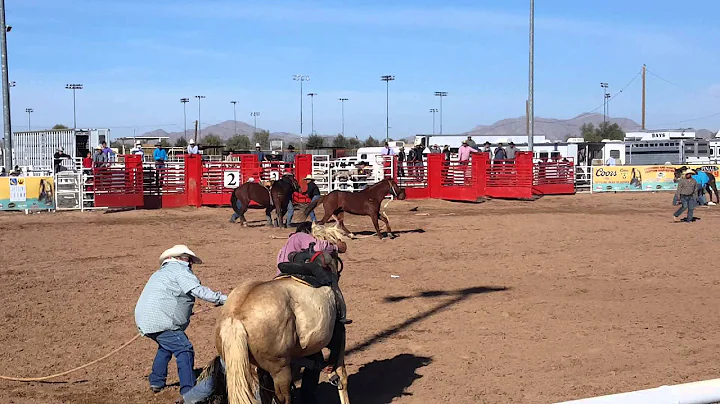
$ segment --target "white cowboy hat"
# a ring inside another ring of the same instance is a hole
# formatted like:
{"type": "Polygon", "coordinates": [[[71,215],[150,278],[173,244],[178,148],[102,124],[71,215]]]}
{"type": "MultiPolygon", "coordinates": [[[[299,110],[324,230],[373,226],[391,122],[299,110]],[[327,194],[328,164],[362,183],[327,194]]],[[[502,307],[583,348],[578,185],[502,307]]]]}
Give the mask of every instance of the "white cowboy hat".
{"type": "Polygon", "coordinates": [[[256,148],[261,147],[260,143],[256,143],[255,146],[256,148]]]}
{"type": "Polygon", "coordinates": [[[189,142],[190,145],[194,145],[195,143],[194,139],[191,139],[189,142]]]}
{"type": "Polygon", "coordinates": [[[302,179],[307,180],[314,180],[313,176],[310,174],[307,175],[302,179]]]}
{"type": "Polygon", "coordinates": [[[683,175],[692,174],[690,175],[695,175],[696,173],[695,171],[691,169],[688,169],[683,172],[683,175]]]}
{"type": "Polygon", "coordinates": [[[192,263],[197,264],[202,264],[202,260],[192,251],[185,245],[176,245],[166,250],[160,255],[159,260],[161,264],[166,260],[170,258],[175,258],[183,255],[187,255],[191,257],[192,263]]]}
{"type": "Polygon", "coordinates": [[[140,141],[136,141],[135,144],[135,146],[140,146],[142,143],[140,141]]]}

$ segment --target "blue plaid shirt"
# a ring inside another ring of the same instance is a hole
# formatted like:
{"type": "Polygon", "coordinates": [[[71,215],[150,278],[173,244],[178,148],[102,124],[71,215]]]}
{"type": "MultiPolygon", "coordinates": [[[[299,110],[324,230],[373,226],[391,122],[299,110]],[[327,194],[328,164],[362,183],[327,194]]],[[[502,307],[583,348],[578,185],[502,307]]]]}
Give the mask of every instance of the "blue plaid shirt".
{"type": "Polygon", "coordinates": [[[145,335],[159,332],[175,330],[185,330],[189,325],[195,299],[189,292],[202,284],[190,268],[189,263],[171,260],[164,263],[159,270],[152,275],[144,288],[136,305],[135,312],[135,318],[136,324],[141,334],[145,335]]]}

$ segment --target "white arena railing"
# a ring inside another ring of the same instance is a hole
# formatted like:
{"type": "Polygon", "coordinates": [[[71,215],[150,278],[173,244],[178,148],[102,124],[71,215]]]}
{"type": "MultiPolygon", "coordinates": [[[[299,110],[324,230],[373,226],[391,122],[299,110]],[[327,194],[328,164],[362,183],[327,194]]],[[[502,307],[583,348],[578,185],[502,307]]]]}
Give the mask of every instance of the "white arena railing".
{"type": "Polygon", "coordinates": [[[711,404],[720,402],[720,379],[714,379],[703,381],[676,385],[656,387],[656,388],[590,398],[563,402],[558,404],[711,404]]]}

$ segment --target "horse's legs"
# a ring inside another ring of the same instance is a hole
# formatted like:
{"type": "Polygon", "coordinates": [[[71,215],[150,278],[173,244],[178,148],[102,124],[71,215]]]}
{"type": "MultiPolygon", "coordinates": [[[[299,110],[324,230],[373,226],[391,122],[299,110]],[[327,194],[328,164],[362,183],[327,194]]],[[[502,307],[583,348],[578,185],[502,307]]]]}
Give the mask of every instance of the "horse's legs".
{"type": "Polygon", "coordinates": [[[386,226],[388,235],[391,238],[395,238],[395,236],[392,232],[391,227],[390,227],[388,218],[382,212],[379,216],[380,220],[382,220],[386,226]]]}
{"type": "Polygon", "coordinates": [[[710,201],[712,201],[712,194],[710,191],[710,187],[714,191],[717,202],[718,203],[720,203],[720,194],[718,194],[718,191],[716,181],[712,181],[714,182],[708,184],[708,191],[710,195],[710,201]]]}
{"type": "Polygon", "coordinates": [[[339,355],[336,368],[333,373],[338,377],[337,384],[338,392],[341,404],[349,404],[348,385],[348,378],[344,360],[346,344],[346,335],[347,334],[343,333],[340,343],[339,351],[339,355]]]}
{"type": "Polygon", "coordinates": [[[267,222],[266,225],[271,227],[273,226],[272,215],[273,208],[271,207],[267,208],[266,209],[266,218],[267,222]]]}
{"type": "Polygon", "coordinates": [[[275,388],[274,387],[274,383],[270,373],[260,368],[257,368],[259,380],[259,393],[261,404],[272,404],[273,401],[275,388]]]}
{"type": "Polygon", "coordinates": [[[347,228],[344,223],[344,219],[345,213],[341,211],[336,214],[336,216],[338,220],[338,224],[339,226],[346,234],[353,235],[347,228]]]}
{"type": "Polygon", "coordinates": [[[328,220],[332,217],[334,213],[332,209],[328,209],[328,205],[326,205],[326,203],[327,199],[323,201],[323,208],[324,212],[322,220],[318,221],[317,223],[321,225],[323,225],[328,222],[328,220]]]}
{"type": "Polygon", "coordinates": [[[377,234],[380,240],[384,239],[383,238],[382,232],[380,231],[378,219],[378,215],[376,214],[375,214],[370,215],[370,216],[374,226],[377,234]]]}
{"type": "Polygon", "coordinates": [[[292,383],[292,375],[291,368],[289,364],[285,366],[281,367],[272,375],[275,387],[275,392],[276,400],[277,404],[291,404],[291,391],[290,387],[292,383]]]}

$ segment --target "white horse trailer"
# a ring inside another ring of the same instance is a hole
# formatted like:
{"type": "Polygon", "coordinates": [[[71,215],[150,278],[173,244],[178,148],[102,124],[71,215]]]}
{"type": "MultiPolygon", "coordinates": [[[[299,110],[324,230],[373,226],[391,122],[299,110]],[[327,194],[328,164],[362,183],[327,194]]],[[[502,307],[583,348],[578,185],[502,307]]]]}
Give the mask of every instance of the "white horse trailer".
{"type": "MultiPolygon", "coordinates": [[[[109,142],[109,129],[65,129],[61,130],[53,130],[22,132],[13,132],[13,149],[14,163],[19,166],[53,170],[53,156],[58,148],[63,148],[65,153],[71,156],[74,160],[85,156],[103,142],[109,142]]],[[[74,168],[73,161],[64,161],[63,164],[69,168],[74,168]]]]}

